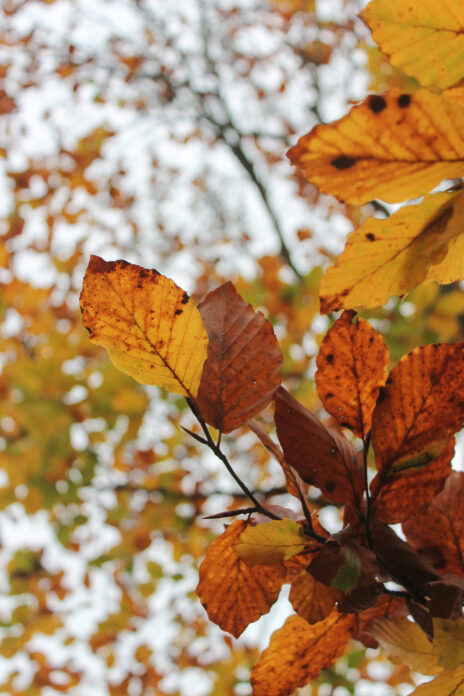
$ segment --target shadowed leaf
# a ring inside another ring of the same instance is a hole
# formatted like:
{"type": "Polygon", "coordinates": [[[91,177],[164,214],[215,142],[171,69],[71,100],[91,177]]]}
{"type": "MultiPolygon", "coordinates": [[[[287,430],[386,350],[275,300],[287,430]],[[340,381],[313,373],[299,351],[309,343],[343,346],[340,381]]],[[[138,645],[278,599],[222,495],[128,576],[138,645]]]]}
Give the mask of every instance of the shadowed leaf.
{"type": "Polygon", "coordinates": [[[92,256],[85,276],[80,299],[84,326],[89,330],[92,341],[106,348],[114,365],[142,383],[159,386],[176,393],[191,397],[196,395],[199,386],[203,364],[206,358],[208,338],[199,312],[186,293],[171,280],[154,271],[123,261],[107,262],[96,256],[92,256]]]}
{"type": "Polygon", "coordinates": [[[206,422],[225,433],[232,431],[256,415],[270,402],[273,393],[281,381],[280,372],[283,360],[272,326],[261,312],[255,312],[250,305],[243,301],[231,282],[227,282],[207,295],[199,307],[209,338],[208,358],[205,364],[197,400],[201,413],[206,422]]]}
{"type": "Polygon", "coordinates": [[[331,666],[337,657],[342,655],[348,642],[352,636],[355,620],[353,616],[339,614],[335,609],[322,622],[312,625],[297,615],[289,617],[282,628],[273,633],[269,646],[262,654],[258,662],[254,665],[251,675],[254,696],[286,696],[299,687],[316,678],[323,669],[331,666]]]}
{"type": "Polygon", "coordinates": [[[276,405],[275,416],[278,437],[283,449],[286,461],[297,471],[306,483],[316,486],[331,500],[356,506],[361,498],[363,489],[363,474],[358,455],[350,443],[340,434],[329,430],[297,401],[284,388],[279,388],[274,396],[276,405]]]}
{"type": "Polygon", "coordinates": [[[433,651],[437,657],[437,661],[439,666],[445,669],[453,669],[464,663],[464,619],[452,620],[437,618],[433,618],[434,633],[433,638],[433,651]]]}
{"type": "Polygon", "coordinates": [[[429,191],[444,179],[464,176],[464,108],[457,102],[424,90],[411,94],[403,94],[397,88],[384,95],[371,95],[361,104],[353,108],[348,115],[329,125],[318,125],[287,153],[292,163],[304,169],[306,177],[323,191],[351,203],[362,204],[376,198],[391,202],[397,202],[416,197],[429,191]]]}
{"type": "Polygon", "coordinates": [[[417,348],[403,357],[390,373],[386,386],[380,394],[373,417],[372,441],[376,456],[376,467],[382,475],[426,464],[439,455],[446,445],[445,439],[460,429],[464,420],[464,343],[429,345],[417,348]]]}
{"type": "Polygon", "coordinates": [[[277,599],[285,576],[285,569],[282,564],[249,567],[237,556],[234,547],[248,524],[243,521],[235,521],[209,548],[207,554],[199,568],[200,580],[196,591],[211,620],[237,638],[248,625],[267,612],[277,599]]]}
{"type": "Polygon", "coordinates": [[[442,670],[437,664],[437,658],[433,651],[432,646],[425,634],[417,624],[405,618],[399,618],[378,618],[373,620],[370,626],[369,631],[387,653],[392,661],[399,664],[406,664],[415,671],[428,675],[438,674],[442,670]]]}
{"type": "Polygon", "coordinates": [[[388,359],[388,351],[382,338],[368,322],[359,317],[353,318],[353,314],[345,311],[327,333],[321,344],[317,360],[316,382],[318,393],[325,408],[342,426],[348,427],[357,435],[362,438],[370,431],[372,415],[380,388],[385,384],[388,359]]]}
{"type": "Polygon", "coordinates": [[[390,57],[390,63],[416,79],[425,86],[437,87],[441,89],[454,85],[464,78],[464,5],[455,0],[443,0],[438,7],[436,0],[424,0],[409,5],[402,0],[373,0],[361,13],[361,17],[371,29],[374,41],[379,45],[380,49],[390,57]]]}

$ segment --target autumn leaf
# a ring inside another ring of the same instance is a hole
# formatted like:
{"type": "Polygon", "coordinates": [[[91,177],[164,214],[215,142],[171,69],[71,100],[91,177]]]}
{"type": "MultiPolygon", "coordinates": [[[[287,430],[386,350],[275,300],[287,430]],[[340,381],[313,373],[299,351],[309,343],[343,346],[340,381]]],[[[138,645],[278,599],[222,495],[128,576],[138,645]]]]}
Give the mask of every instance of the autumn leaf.
{"type": "Polygon", "coordinates": [[[123,261],[107,262],[96,256],[92,256],[85,276],[80,300],[83,320],[93,342],[106,348],[114,365],[141,383],[155,385],[185,396],[194,397],[198,390],[203,364],[206,358],[208,339],[200,314],[188,295],[171,280],[154,271],[123,261]]]}
{"type": "Polygon", "coordinates": [[[336,603],[342,596],[342,592],[334,588],[326,586],[318,581],[307,571],[303,570],[292,580],[289,599],[293,607],[299,616],[303,618],[311,624],[314,624],[324,620],[332,611],[336,603]]]}
{"type": "Polygon", "coordinates": [[[348,236],[344,252],[337,258],[336,264],[328,268],[321,284],[321,310],[325,313],[343,308],[364,307],[374,307],[384,304],[393,295],[403,296],[418,284],[435,280],[441,283],[449,283],[464,277],[463,257],[464,253],[464,193],[436,193],[428,196],[418,205],[405,206],[387,219],[370,218],[367,222],[348,236]]]}
{"type": "Polygon", "coordinates": [[[434,633],[433,638],[433,651],[437,658],[437,662],[439,666],[445,669],[453,669],[464,663],[464,619],[453,620],[438,618],[433,618],[434,633]]]}
{"type": "Polygon", "coordinates": [[[305,171],[306,177],[324,192],[350,203],[362,204],[376,198],[391,202],[397,202],[423,195],[446,178],[464,176],[464,108],[457,102],[424,90],[409,95],[395,89],[384,95],[371,95],[361,104],[352,108],[348,115],[329,125],[318,125],[308,134],[302,137],[288,153],[291,162],[305,171]]]}
{"type": "Polygon", "coordinates": [[[341,655],[352,635],[355,620],[353,616],[339,614],[335,608],[324,620],[311,626],[299,616],[290,616],[282,628],[273,633],[269,646],[262,654],[258,662],[254,665],[251,675],[251,681],[254,696],[286,696],[299,687],[316,678],[323,669],[331,666],[337,657],[341,655]]]}
{"type": "Polygon", "coordinates": [[[446,438],[460,429],[464,420],[464,401],[461,396],[464,385],[464,343],[421,346],[404,356],[391,372],[386,385],[381,392],[373,417],[372,441],[376,456],[376,466],[382,476],[409,468],[425,465],[441,453],[446,445],[446,438]]]}
{"type": "Polygon", "coordinates": [[[267,613],[278,597],[286,572],[283,564],[275,564],[271,566],[258,566],[250,567],[237,556],[234,547],[248,524],[243,521],[235,521],[209,548],[207,554],[199,568],[200,580],[196,591],[211,620],[237,638],[250,623],[254,622],[262,615],[267,613]]]}
{"type": "Polygon", "coordinates": [[[283,358],[271,325],[261,312],[256,312],[242,300],[230,281],[208,294],[199,307],[200,312],[209,337],[208,358],[204,366],[197,402],[202,415],[205,421],[225,433],[232,431],[259,413],[270,401],[281,380],[280,374],[283,358]]]}
{"type": "Polygon", "coordinates": [[[425,511],[408,520],[403,525],[403,529],[409,544],[418,551],[431,553],[435,550],[437,558],[436,566],[439,573],[455,573],[462,576],[464,571],[464,472],[452,472],[448,478],[442,491],[436,497],[425,511]]]}
{"type": "Polygon", "coordinates": [[[297,401],[284,388],[279,388],[274,396],[276,406],[275,419],[278,437],[283,449],[286,461],[298,472],[305,482],[319,488],[329,499],[356,507],[362,497],[363,487],[363,472],[356,452],[351,444],[340,434],[329,430],[297,401]]]}
{"type": "Polygon", "coordinates": [[[442,672],[434,679],[430,682],[421,685],[412,692],[410,696],[464,696],[464,664],[453,670],[447,670],[442,672]]]}
{"type": "Polygon", "coordinates": [[[234,546],[235,551],[238,557],[250,566],[274,564],[286,560],[292,556],[302,552],[307,546],[314,546],[314,542],[304,536],[303,529],[301,525],[289,519],[273,520],[256,525],[248,525],[241,534],[239,540],[234,546]]]}
{"type": "Polygon", "coordinates": [[[389,56],[391,64],[418,80],[422,85],[443,89],[456,84],[464,78],[464,9],[462,4],[455,0],[443,2],[438,6],[436,0],[422,0],[416,3],[406,4],[401,0],[374,0],[359,14],[371,29],[373,38],[383,52],[389,56]]]}
{"type": "Polygon", "coordinates": [[[431,643],[418,625],[406,618],[400,617],[396,618],[377,618],[372,621],[368,630],[387,653],[392,661],[399,664],[406,664],[413,670],[428,675],[434,675],[442,671],[437,662],[437,658],[433,651],[431,643]]]}
{"type": "Polygon", "coordinates": [[[344,312],[327,333],[321,344],[317,360],[316,382],[318,393],[325,408],[342,426],[348,427],[359,437],[363,438],[370,432],[372,415],[380,388],[386,381],[386,366],[388,362],[388,351],[382,338],[367,321],[348,312],[344,312]]]}
{"type": "Polygon", "coordinates": [[[372,518],[379,522],[391,524],[404,522],[410,518],[425,510],[435,497],[442,489],[451,471],[451,463],[454,453],[455,440],[453,436],[448,441],[443,451],[428,464],[393,473],[384,480],[381,474],[377,474],[372,481],[370,487],[373,500],[371,507],[372,518]]]}

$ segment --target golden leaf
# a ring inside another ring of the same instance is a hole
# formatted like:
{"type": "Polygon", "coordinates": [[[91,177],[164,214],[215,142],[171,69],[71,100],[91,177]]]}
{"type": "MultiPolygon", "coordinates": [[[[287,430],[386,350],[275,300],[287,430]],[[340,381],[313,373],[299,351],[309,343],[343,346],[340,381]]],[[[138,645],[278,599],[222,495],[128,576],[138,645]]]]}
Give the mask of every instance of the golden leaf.
{"type": "Polygon", "coordinates": [[[271,566],[255,566],[251,568],[237,556],[234,547],[248,524],[243,521],[235,521],[209,548],[207,554],[199,569],[200,581],[196,591],[211,620],[224,630],[230,632],[234,637],[238,637],[250,623],[254,622],[262,615],[268,612],[273,603],[277,600],[286,572],[283,564],[275,564],[271,566]]]}
{"type": "Polygon", "coordinates": [[[368,631],[379,643],[388,654],[391,660],[398,664],[406,664],[413,670],[428,675],[438,674],[442,670],[437,664],[437,658],[432,649],[432,645],[420,627],[406,618],[375,618],[370,625],[368,631]]]}
{"type": "Polygon", "coordinates": [[[406,206],[387,219],[370,218],[367,222],[348,236],[345,250],[337,259],[336,264],[328,269],[321,283],[321,311],[326,313],[343,308],[374,307],[384,304],[393,295],[403,296],[419,283],[434,281],[442,283],[449,283],[464,277],[464,193],[435,193],[428,196],[418,205],[406,206]]]}
{"type": "Polygon", "coordinates": [[[90,332],[92,342],[105,346],[114,365],[141,383],[155,385],[188,397],[195,397],[199,387],[203,365],[206,359],[208,338],[199,312],[188,295],[171,280],[154,271],[123,261],[107,262],[96,256],[92,256],[84,279],[81,295],[82,322],[90,332]]]}
{"type": "Polygon", "coordinates": [[[411,696],[464,696],[464,664],[453,670],[448,670],[444,671],[433,680],[416,688],[411,694],[411,696]]]}
{"type": "Polygon", "coordinates": [[[437,657],[438,665],[445,669],[453,669],[464,663],[464,619],[453,620],[440,618],[433,618],[433,650],[437,657]]]}
{"type": "Polygon", "coordinates": [[[362,204],[376,198],[392,203],[422,195],[446,178],[460,177],[464,175],[464,107],[456,101],[422,90],[410,95],[394,89],[383,95],[371,95],[361,104],[352,108],[348,115],[329,125],[319,125],[298,141],[297,145],[289,150],[288,155],[292,163],[304,169],[307,178],[325,192],[351,203],[362,204]]]}
{"type": "Polygon", "coordinates": [[[281,519],[262,523],[255,526],[249,525],[243,532],[234,547],[237,555],[250,566],[274,564],[285,560],[303,551],[311,543],[310,539],[305,538],[301,525],[289,519],[281,519]]]}
{"type": "Polygon", "coordinates": [[[372,32],[373,38],[383,52],[389,56],[392,65],[401,69],[425,86],[437,87],[441,89],[457,84],[464,76],[464,5],[458,0],[442,0],[438,6],[436,0],[421,0],[415,3],[407,3],[402,0],[373,0],[361,13],[361,17],[368,25],[372,32]]]}

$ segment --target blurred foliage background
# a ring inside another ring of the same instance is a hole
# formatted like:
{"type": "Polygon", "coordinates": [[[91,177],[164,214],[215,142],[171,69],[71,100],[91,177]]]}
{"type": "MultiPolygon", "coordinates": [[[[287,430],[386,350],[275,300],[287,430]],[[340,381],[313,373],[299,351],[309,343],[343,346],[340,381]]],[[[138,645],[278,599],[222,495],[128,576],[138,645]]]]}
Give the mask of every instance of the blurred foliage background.
{"type": "MultiPolygon", "coordinates": [[[[271,318],[284,355],[284,383],[310,410],[321,411],[313,381],[318,345],[332,318],[319,315],[318,288],[323,269],[342,248],[345,234],[373,214],[386,215],[389,211],[376,202],[361,208],[342,204],[321,194],[286,162],[285,150],[314,125],[339,117],[368,92],[398,86],[414,91],[413,82],[387,64],[356,15],[366,2],[348,0],[5,0],[0,11],[0,388],[2,399],[0,410],[0,693],[31,696],[63,693],[102,696],[186,694],[193,696],[247,696],[250,666],[289,607],[285,598],[237,641],[210,624],[194,593],[199,562],[223,523],[203,520],[204,516],[239,505],[241,496],[218,462],[177,426],[193,427],[182,399],[139,385],[110,365],[105,352],[90,343],[79,319],[78,296],[89,253],[136,262],[168,275],[199,299],[225,279],[231,279],[244,298],[271,318]]],[[[416,288],[402,305],[396,300],[366,315],[383,334],[395,361],[418,344],[463,340],[464,295],[458,286],[416,288]]],[[[406,667],[392,667],[379,652],[354,645],[351,652],[300,694],[407,694],[413,679],[406,667]]],[[[282,475],[247,427],[226,438],[226,449],[243,479],[266,499],[285,504],[282,475]]],[[[311,489],[325,523],[336,524],[338,511],[311,489]]]]}

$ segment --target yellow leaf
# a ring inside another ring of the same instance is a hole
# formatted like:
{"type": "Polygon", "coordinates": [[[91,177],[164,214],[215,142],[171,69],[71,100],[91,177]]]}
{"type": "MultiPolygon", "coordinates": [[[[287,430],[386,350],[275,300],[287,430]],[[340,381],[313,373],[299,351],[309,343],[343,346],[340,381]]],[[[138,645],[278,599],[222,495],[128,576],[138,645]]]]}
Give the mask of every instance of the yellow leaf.
{"type": "Polygon", "coordinates": [[[383,52],[389,56],[392,65],[401,69],[425,86],[435,86],[442,89],[457,84],[464,76],[464,4],[459,0],[422,0],[408,3],[403,0],[373,0],[363,11],[360,16],[368,25],[372,32],[373,38],[383,52]]]}
{"type": "Polygon", "coordinates": [[[381,96],[372,94],[361,104],[352,108],[348,115],[329,125],[319,125],[298,141],[297,145],[289,150],[288,155],[292,163],[304,169],[307,178],[325,192],[351,203],[361,204],[376,198],[391,202],[397,202],[423,195],[446,178],[460,177],[464,175],[464,107],[457,102],[424,89],[412,94],[403,93],[396,88],[381,96]]]}
{"type": "Polygon", "coordinates": [[[84,326],[90,331],[90,337],[93,342],[106,348],[114,365],[141,383],[155,385],[188,397],[195,397],[198,391],[203,365],[206,359],[208,338],[199,312],[188,295],[171,280],[154,271],[122,261],[107,262],[96,256],[92,256],[85,276],[80,299],[84,326]]]}
{"type": "Polygon", "coordinates": [[[432,649],[432,645],[418,625],[402,617],[390,619],[386,618],[373,619],[368,631],[379,643],[388,654],[391,660],[398,664],[406,664],[413,670],[428,675],[438,674],[442,668],[437,665],[437,658],[432,649]]]}
{"type": "Polygon", "coordinates": [[[412,692],[411,696],[464,696],[464,664],[453,670],[448,670],[444,671],[432,681],[421,685],[412,692]]]}
{"type": "Polygon", "coordinates": [[[241,535],[238,542],[234,547],[237,554],[246,564],[252,566],[273,564],[286,560],[292,556],[303,551],[311,542],[305,538],[301,525],[289,519],[281,519],[259,524],[255,526],[248,526],[241,535]]]}
{"type": "Polygon", "coordinates": [[[372,218],[348,236],[345,250],[338,258],[335,265],[328,268],[321,285],[321,310],[326,313],[342,308],[365,307],[374,307],[384,304],[393,295],[403,296],[418,284],[435,280],[446,284],[464,276],[464,193],[460,192],[427,195],[420,205],[406,206],[387,219],[372,218]],[[455,244],[463,247],[461,257],[456,251],[455,244]]]}
{"type": "Polygon", "coordinates": [[[464,619],[453,620],[440,618],[433,618],[433,650],[437,657],[438,665],[446,669],[454,669],[464,662],[464,619]]]}

